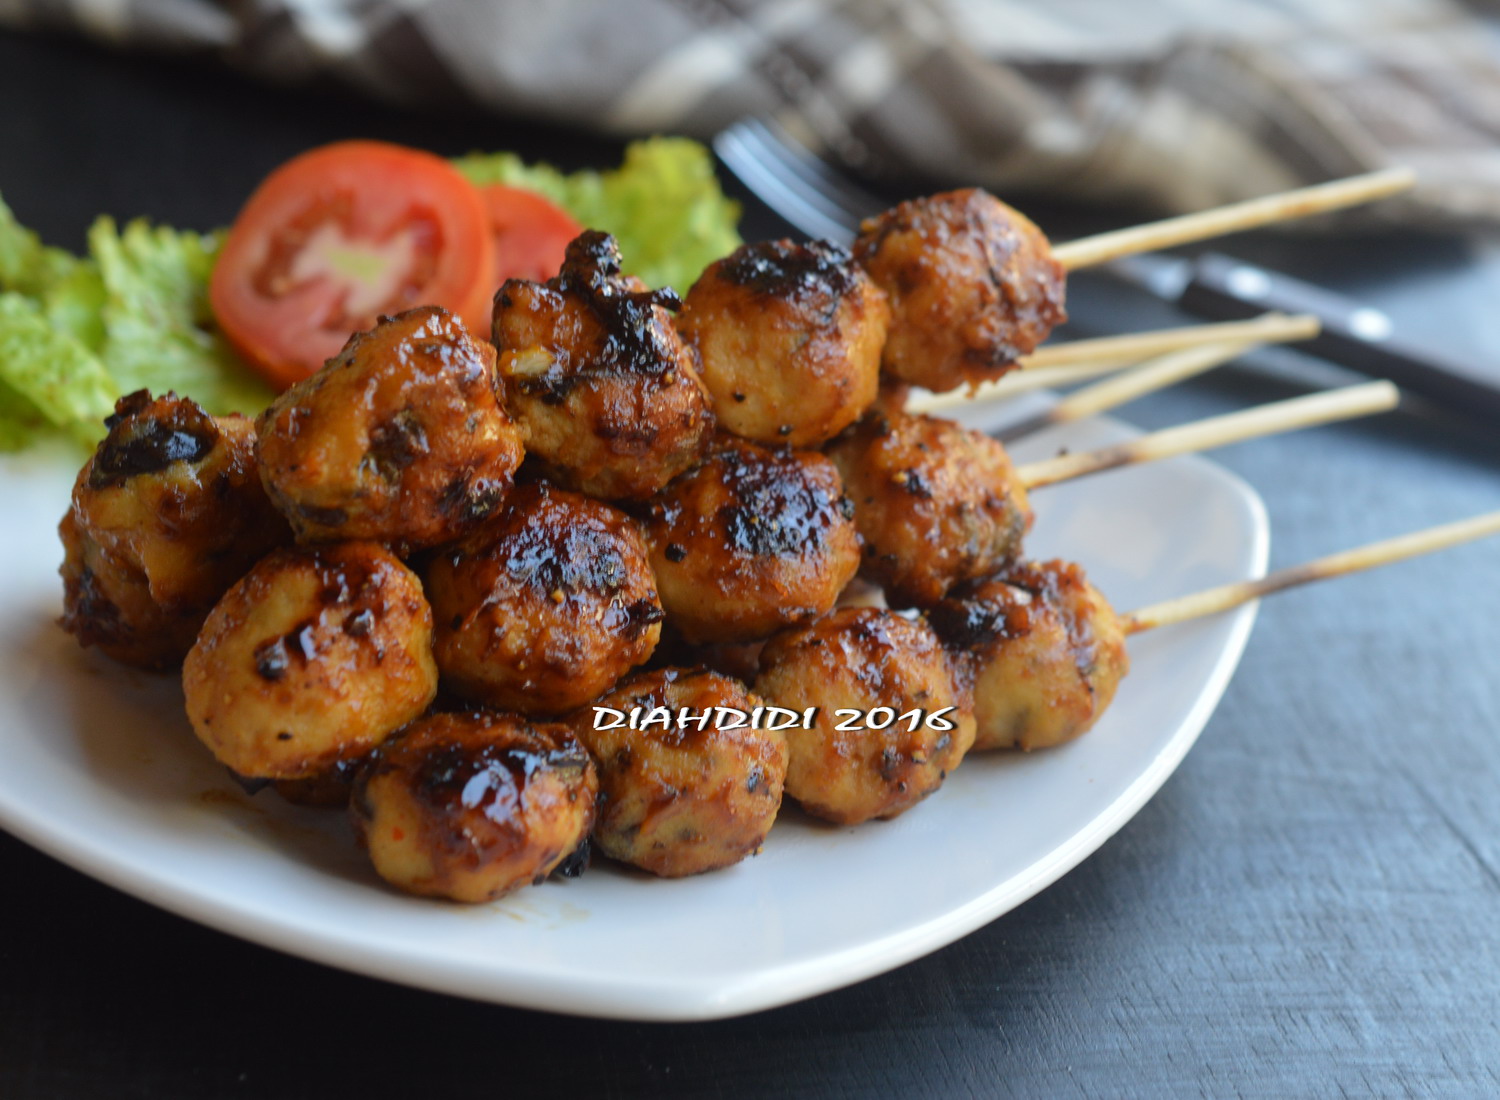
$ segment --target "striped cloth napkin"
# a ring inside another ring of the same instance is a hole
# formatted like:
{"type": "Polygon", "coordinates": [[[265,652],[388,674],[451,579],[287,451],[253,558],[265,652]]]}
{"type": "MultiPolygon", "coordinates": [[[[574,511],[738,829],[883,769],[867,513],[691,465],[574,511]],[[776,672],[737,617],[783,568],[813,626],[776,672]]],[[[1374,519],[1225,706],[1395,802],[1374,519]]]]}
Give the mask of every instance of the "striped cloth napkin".
{"type": "Polygon", "coordinates": [[[405,102],[474,101],[502,112],[628,135],[671,131],[705,138],[744,115],[772,115],[825,155],[861,172],[983,184],[1002,193],[1025,191],[1127,202],[1165,212],[1187,210],[1397,163],[1417,168],[1423,184],[1397,216],[1460,224],[1500,222],[1500,38],[1482,0],[1075,0],[584,0],[0,0],[0,26],[77,30],[122,46],[211,55],[266,78],[288,82],[329,73],[378,97],[405,102]]]}

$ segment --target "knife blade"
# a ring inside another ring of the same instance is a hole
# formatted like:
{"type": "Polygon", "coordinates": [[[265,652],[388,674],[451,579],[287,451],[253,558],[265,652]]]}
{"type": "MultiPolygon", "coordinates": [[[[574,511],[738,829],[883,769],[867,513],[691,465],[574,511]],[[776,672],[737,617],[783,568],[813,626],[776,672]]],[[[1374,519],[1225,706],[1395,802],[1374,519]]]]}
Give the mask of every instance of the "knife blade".
{"type": "Polygon", "coordinates": [[[1500,365],[1476,363],[1400,337],[1388,314],[1330,289],[1218,253],[1208,252],[1194,258],[1144,253],[1105,264],[1112,275],[1199,316],[1222,320],[1239,319],[1272,310],[1316,314],[1323,325],[1320,335],[1297,346],[1333,362],[1371,376],[1388,379],[1408,391],[1494,426],[1500,416],[1500,365]]]}

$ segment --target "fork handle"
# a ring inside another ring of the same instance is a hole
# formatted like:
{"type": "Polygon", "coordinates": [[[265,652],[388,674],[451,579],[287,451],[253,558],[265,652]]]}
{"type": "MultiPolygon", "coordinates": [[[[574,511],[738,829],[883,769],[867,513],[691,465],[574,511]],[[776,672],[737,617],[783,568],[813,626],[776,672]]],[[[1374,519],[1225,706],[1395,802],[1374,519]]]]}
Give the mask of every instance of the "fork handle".
{"type": "Polygon", "coordinates": [[[1477,363],[1397,338],[1385,314],[1331,290],[1216,253],[1204,253],[1195,260],[1179,303],[1189,311],[1207,317],[1234,319],[1274,310],[1316,314],[1323,325],[1320,335],[1301,346],[1331,361],[1372,376],[1389,379],[1408,391],[1483,420],[1492,426],[1500,415],[1500,365],[1477,363]]]}

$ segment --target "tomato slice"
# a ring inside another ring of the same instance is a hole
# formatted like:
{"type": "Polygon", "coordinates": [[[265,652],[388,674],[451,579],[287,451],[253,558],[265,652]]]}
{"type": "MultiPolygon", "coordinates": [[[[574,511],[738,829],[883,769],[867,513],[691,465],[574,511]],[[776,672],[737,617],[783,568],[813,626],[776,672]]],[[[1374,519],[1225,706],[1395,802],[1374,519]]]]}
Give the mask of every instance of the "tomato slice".
{"type": "Polygon", "coordinates": [[[498,184],[479,188],[489,211],[495,242],[495,288],[509,278],[544,281],[557,275],[563,262],[567,244],[583,231],[583,227],[553,202],[533,192],[498,184]]]}
{"type": "Polygon", "coordinates": [[[491,215],[477,189],[444,159],[422,151],[374,141],[348,141],[321,147],[295,157],[273,172],[251,196],[230,230],[210,281],[210,302],[226,336],[260,373],[281,389],[314,372],[339,351],[351,332],[371,327],[378,316],[425,304],[439,304],[460,315],[480,336],[487,335],[495,264],[491,215]]]}

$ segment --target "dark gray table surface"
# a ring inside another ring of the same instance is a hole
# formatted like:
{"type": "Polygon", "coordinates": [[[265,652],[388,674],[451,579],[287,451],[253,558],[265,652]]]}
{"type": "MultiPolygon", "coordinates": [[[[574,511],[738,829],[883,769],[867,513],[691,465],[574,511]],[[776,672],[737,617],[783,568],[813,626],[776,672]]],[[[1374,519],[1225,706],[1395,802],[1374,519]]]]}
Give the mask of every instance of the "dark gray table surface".
{"type": "MultiPolygon", "coordinates": [[[[196,926],[108,889],[0,834],[0,1097],[277,1097],[579,1093],[583,1095],[1496,1095],[1500,1083],[1500,542],[1285,595],[1265,605],[1241,667],[1201,740],[1162,791],[1098,853],[1032,901],[935,955],[849,989],[747,1018],[699,1025],[650,1025],[562,1018],[426,994],[305,963],[196,926]]],[[[573,165],[609,163],[617,146],[449,111],[438,121],[330,94],[269,90],[193,65],[112,56],[83,46],[0,35],[0,190],[26,223],[75,248],[94,214],[139,215],[205,228],[227,222],[260,176],[290,154],[321,141],[359,134],[420,143],[445,153],[506,146],[573,165]]],[[[1217,458],[1261,490],[1271,514],[1275,564],[1500,506],[1500,433],[1421,410],[1229,449],[1217,458]]],[[[1413,234],[1371,240],[1238,237],[1230,250],[1369,297],[1413,333],[1500,365],[1500,261],[1480,242],[1413,234]]],[[[1128,418],[1161,426],[1299,392],[1322,375],[1274,355],[1138,403],[1128,418]]],[[[1075,328],[1103,330],[1181,323],[1181,318],[1101,279],[1074,282],[1075,328]]],[[[771,218],[751,212],[746,235],[776,231],[771,218]]],[[[1067,233],[1089,220],[1073,212],[1049,223],[1067,233]]]]}

